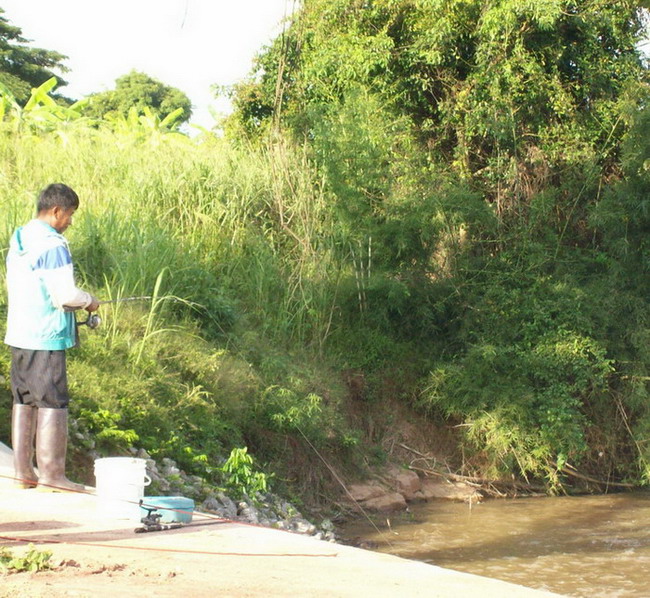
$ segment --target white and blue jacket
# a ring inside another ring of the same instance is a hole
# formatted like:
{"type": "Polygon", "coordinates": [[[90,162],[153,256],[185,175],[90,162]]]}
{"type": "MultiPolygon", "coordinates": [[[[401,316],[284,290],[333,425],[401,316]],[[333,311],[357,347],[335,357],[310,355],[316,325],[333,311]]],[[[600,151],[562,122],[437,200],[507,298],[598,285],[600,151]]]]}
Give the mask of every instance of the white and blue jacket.
{"type": "Polygon", "coordinates": [[[13,347],[34,350],[64,350],[74,346],[76,334],[74,313],[64,311],[63,306],[71,308],[86,308],[92,301],[92,296],[75,286],[71,256],[66,239],[47,223],[37,218],[16,230],[11,238],[7,261],[8,314],[5,343],[13,347]]]}

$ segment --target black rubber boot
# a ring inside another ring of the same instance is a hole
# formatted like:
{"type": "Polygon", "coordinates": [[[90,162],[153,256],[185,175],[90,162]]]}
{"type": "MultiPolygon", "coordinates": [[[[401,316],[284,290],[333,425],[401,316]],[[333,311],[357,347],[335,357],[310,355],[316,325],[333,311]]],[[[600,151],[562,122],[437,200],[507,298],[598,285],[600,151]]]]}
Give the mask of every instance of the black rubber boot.
{"type": "Polygon", "coordinates": [[[37,409],[29,405],[18,404],[14,403],[12,411],[12,442],[15,476],[15,486],[23,489],[34,488],[39,481],[33,466],[34,454],[34,444],[36,432],[37,416],[37,409]]]}
{"type": "Polygon", "coordinates": [[[68,409],[38,408],[38,415],[36,446],[36,458],[39,471],[38,490],[51,492],[82,491],[86,490],[83,485],[74,483],[67,479],[65,475],[65,462],[67,449],[68,429],[67,425],[68,419],[68,409]]]}

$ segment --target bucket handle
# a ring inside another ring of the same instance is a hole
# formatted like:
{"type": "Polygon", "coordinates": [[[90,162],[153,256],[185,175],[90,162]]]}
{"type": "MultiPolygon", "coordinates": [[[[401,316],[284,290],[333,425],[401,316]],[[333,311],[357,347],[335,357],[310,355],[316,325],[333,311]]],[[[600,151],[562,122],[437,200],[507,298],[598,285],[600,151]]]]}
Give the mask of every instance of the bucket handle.
{"type": "Polygon", "coordinates": [[[152,481],[150,477],[145,473],[144,477],[145,479],[144,486],[146,486],[150,485],[152,481]]]}

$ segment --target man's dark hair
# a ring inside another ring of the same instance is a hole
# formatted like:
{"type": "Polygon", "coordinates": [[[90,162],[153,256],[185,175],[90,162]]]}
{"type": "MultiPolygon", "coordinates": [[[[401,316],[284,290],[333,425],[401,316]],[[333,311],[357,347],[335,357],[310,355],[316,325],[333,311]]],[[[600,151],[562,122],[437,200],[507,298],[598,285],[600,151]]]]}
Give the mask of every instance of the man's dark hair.
{"type": "Polygon", "coordinates": [[[66,185],[59,183],[49,185],[39,193],[37,207],[37,212],[40,213],[47,211],[57,206],[64,209],[68,209],[72,208],[77,209],[79,206],[79,198],[75,191],[66,185]]]}

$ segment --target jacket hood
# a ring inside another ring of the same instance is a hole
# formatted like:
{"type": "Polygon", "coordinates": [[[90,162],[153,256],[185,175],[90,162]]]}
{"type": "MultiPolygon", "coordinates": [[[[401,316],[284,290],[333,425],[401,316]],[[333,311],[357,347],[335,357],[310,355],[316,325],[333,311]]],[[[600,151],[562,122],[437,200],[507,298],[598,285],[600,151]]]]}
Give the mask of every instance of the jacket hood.
{"type": "Polygon", "coordinates": [[[10,251],[22,256],[26,254],[37,246],[43,244],[44,239],[53,238],[59,239],[62,236],[48,224],[38,219],[34,219],[25,225],[18,228],[15,232],[10,241],[10,251]]]}

